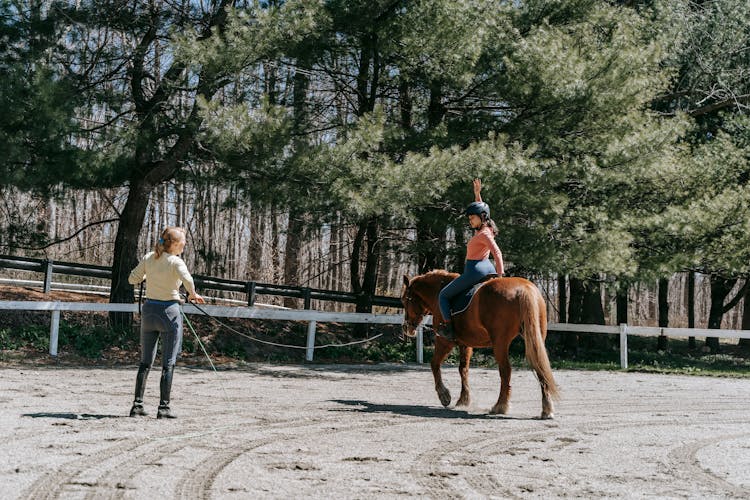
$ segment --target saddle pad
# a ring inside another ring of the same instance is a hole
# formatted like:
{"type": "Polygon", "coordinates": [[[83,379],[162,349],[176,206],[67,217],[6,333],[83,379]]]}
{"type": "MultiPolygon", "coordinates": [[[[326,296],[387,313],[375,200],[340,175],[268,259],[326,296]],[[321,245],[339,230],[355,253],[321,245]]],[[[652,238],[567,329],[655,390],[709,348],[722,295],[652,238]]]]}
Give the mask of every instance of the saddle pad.
{"type": "Polygon", "coordinates": [[[454,316],[463,312],[468,308],[470,304],[472,299],[476,293],[478,289],[482,287],[488,280],[485,280],[475,285],[469,289],[464,293],[462,293],[454,297],[451,301],[451,316],[454,316]]]}

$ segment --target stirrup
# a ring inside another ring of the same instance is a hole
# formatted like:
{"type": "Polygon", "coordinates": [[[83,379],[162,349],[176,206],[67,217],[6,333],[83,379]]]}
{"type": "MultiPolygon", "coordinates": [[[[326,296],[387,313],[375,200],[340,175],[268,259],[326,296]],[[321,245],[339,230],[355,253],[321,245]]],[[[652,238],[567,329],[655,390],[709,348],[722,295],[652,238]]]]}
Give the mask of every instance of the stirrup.
{"type": "Polygon", "coordinates": [[[439,324],[435,331],[437,335],[438,335],[450,341],[455,341],[455,332],[451,321],[447,321],[439,324]]]}

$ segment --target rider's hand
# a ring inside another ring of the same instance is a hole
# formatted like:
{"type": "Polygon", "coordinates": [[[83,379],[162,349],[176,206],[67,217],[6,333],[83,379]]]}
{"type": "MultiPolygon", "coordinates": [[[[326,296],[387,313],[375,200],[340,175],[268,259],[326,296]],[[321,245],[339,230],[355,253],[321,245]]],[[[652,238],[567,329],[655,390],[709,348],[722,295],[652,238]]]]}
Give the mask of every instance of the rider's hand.
{"type": "Polygon", "coordinates": [[[188,295],[188,301],[197,303],[201,304],[205,304],[206,303],[204,298],[196,293],[195,293],[188,295]]]}
{"type": "Polygon", "coordinates": [[[481,180],[479,179],[474,179],[473,182],[473,189],[475,197],[475,201],[481,201],[481,180]]]}

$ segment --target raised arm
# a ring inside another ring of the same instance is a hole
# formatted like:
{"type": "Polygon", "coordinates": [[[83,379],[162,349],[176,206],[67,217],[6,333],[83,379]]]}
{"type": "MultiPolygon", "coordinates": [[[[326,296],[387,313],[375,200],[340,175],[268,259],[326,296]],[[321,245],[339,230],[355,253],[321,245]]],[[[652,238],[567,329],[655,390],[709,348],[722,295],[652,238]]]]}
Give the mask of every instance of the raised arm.
{"type": "Polygon", "coordinates": [[[475,202],[482,202],[481,193],[481,180],[479,179],[474,179],[473,182],[473,189],[475,197],[475,202]]]}

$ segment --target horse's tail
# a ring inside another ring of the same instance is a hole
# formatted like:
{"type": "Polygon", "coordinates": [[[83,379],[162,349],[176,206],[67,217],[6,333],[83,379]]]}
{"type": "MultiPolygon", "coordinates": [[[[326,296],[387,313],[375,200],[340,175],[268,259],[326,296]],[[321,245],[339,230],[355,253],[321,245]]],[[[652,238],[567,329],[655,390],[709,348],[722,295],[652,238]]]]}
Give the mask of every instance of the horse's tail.
{"type": "Polygon", "coordinates": [[[519,294],[521,324],[525,345],[525,354],[528,361],[553,399],[559,400],[559,390],[553,376],[546,348],[544,343],[543,328],[546,333],[546,312],[542,307],[544,301],[535,285],[529,284],[522,288],[519,294]]]}

